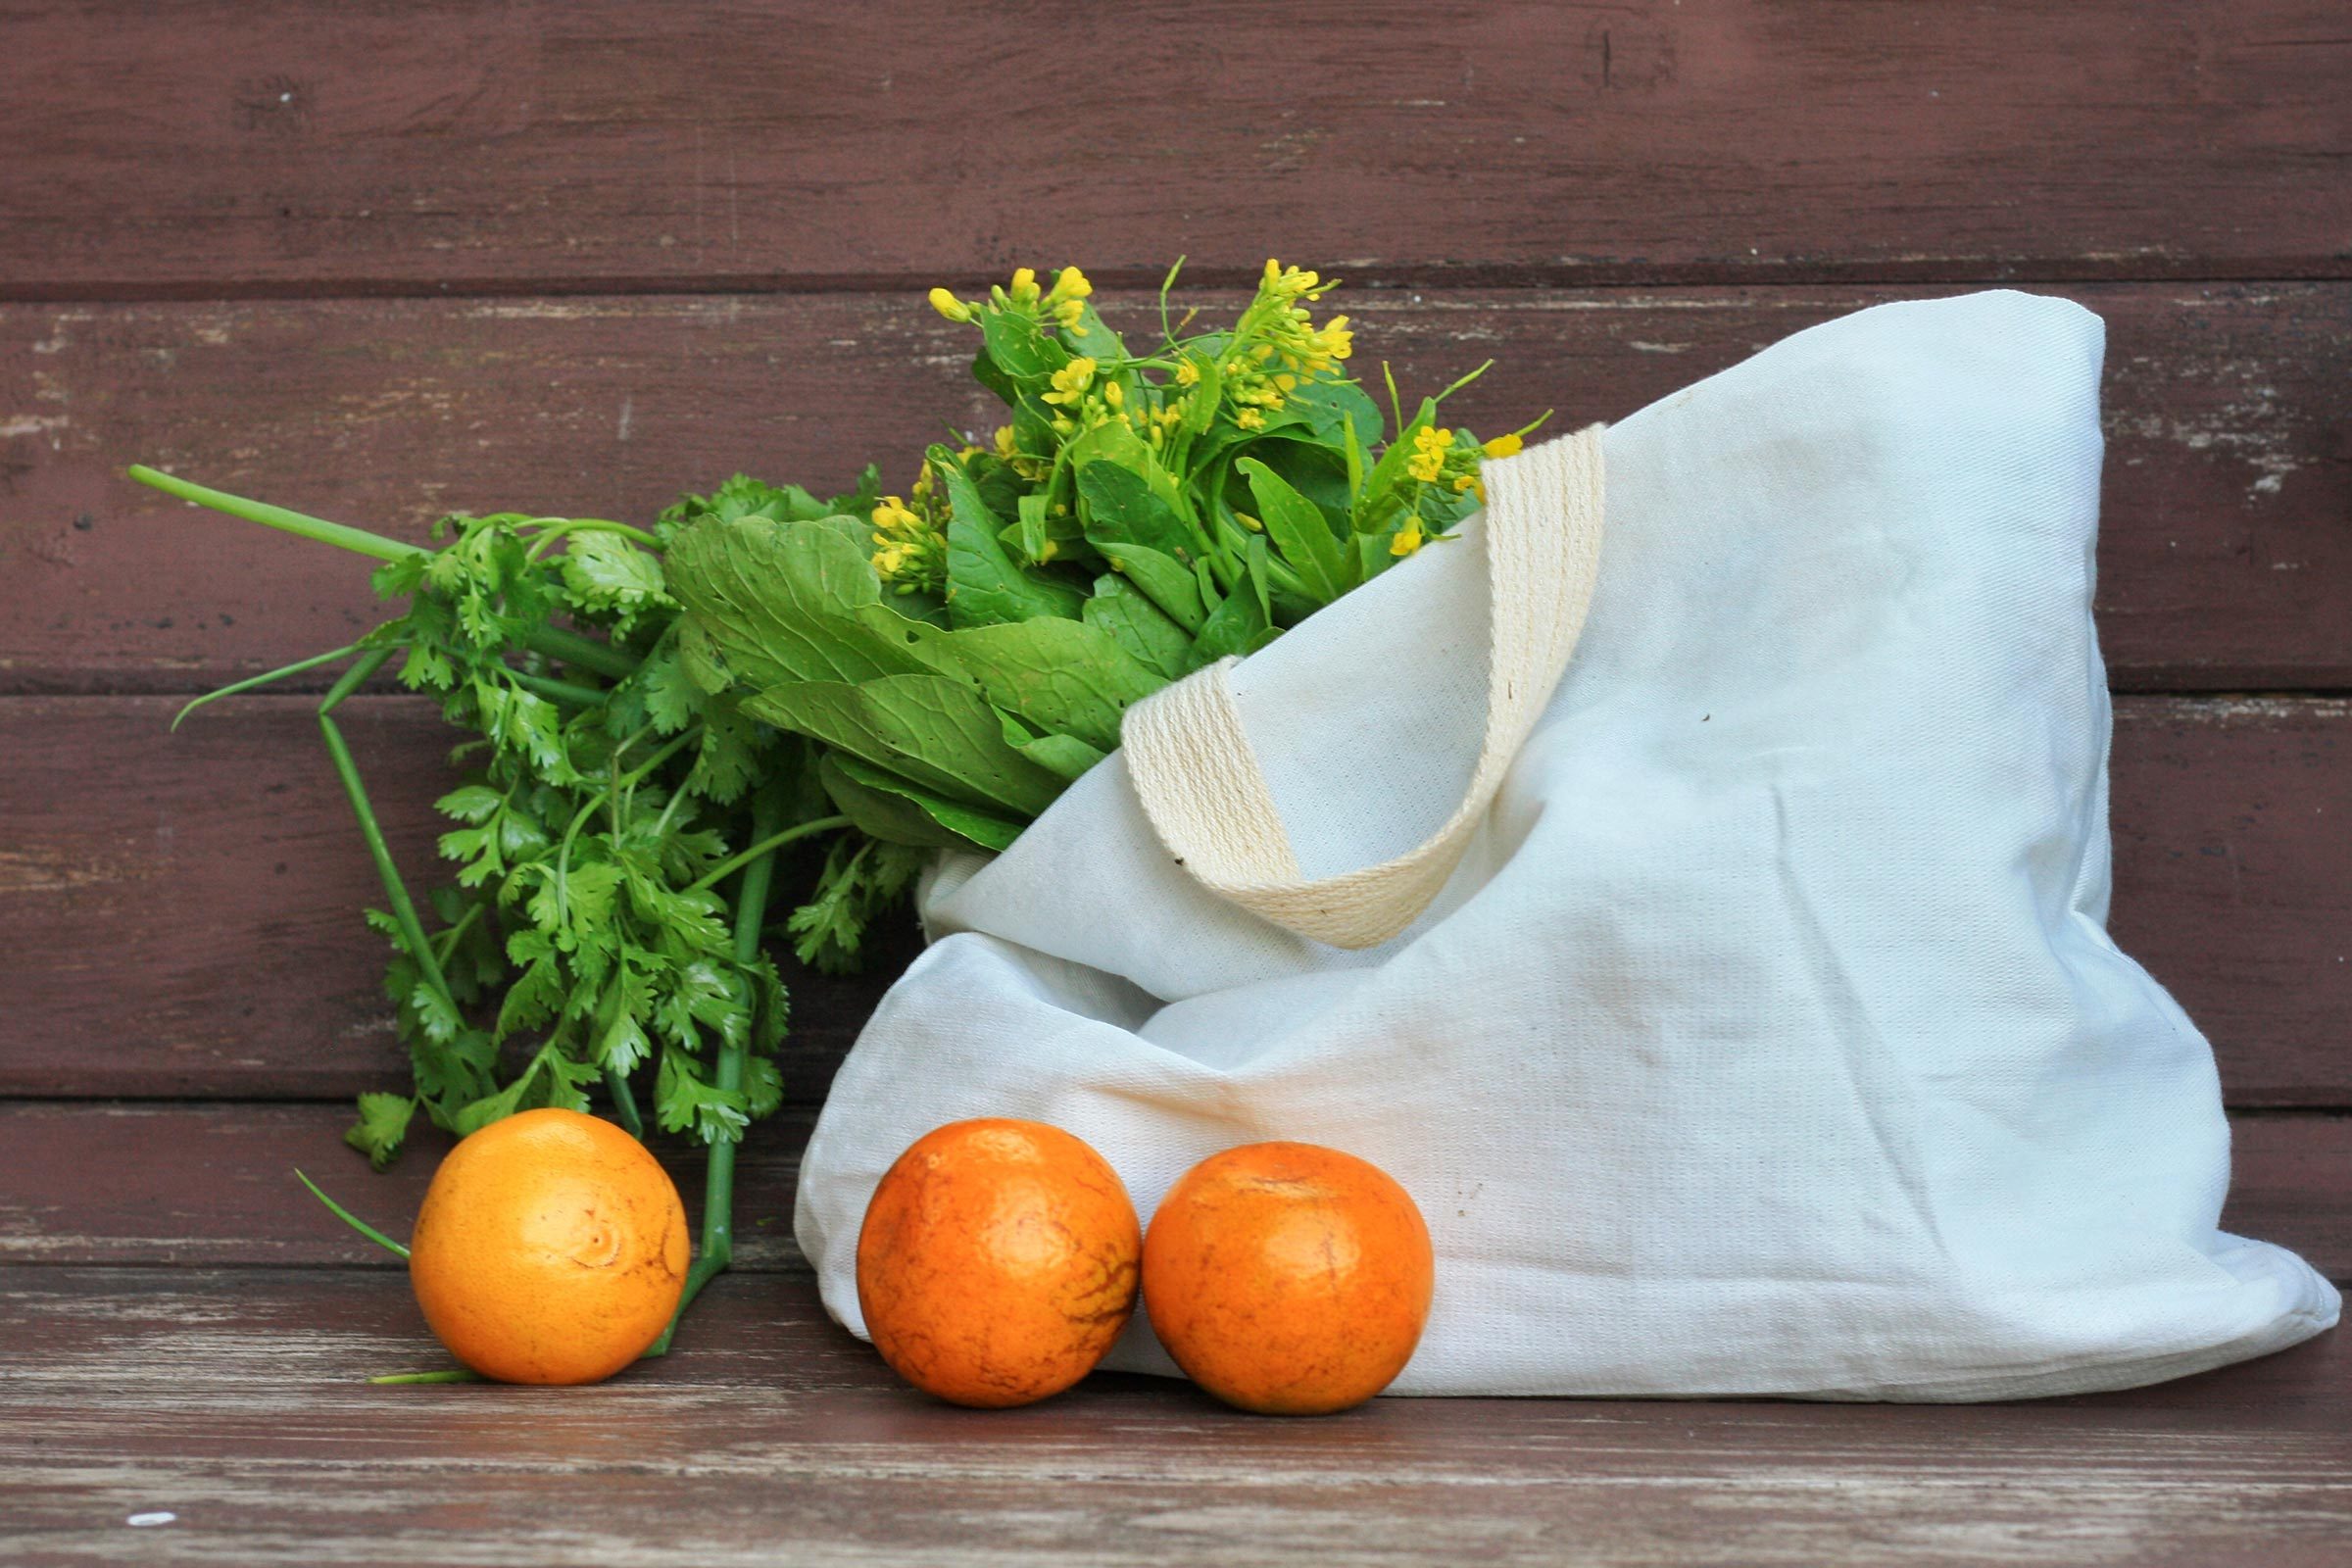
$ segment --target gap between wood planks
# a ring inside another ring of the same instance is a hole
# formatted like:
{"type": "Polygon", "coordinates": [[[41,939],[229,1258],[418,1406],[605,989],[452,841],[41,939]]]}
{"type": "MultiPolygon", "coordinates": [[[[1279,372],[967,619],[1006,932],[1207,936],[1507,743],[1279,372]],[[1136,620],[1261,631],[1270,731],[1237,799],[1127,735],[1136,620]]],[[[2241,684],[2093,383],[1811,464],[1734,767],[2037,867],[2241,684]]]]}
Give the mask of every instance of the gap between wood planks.
{"type": "MultiPolygon", "coordinates": [[[[2352,280],[2352,264],[2277,265],[2232,271],[2192,259],[2176,268],[2092,260],[1958,258],[1908,263],[1762,263],[1655,266],[1608,262],[1533,267],[1479,264],[1421,264],[1390,270],[1331,263],[1326,270],[1352,289],[1388,293],[1445,289],[1570,290],[1628,294],[1662,288],[1739,288],[1788,286],[2028,288],[2094,283],[2254,287],[2352,280]]],[[[278,280],[227,278],[153,281],[77,278],[52,281],[0,279],[0,305],[306,302],[442,299],[489,302],[608,295],[640,299],[712,299],[738,295],[815,298],[875,293],[917,298],[936,285],[979,293],[1003,279],[994,273],[955,267],[934,272],[806,274],[714,273],[688,277],[559,275],[518,279],[491,275],[424,281],[390,276],[278,280]]],[[[1182,283],[1193,289],[1248,288],[1256,280],[1253,267],[1186,266],[1182,283]]],[[[1157,290],[1166,269],[1106,268],[1088,273],[1098,287],[1108,290],[1157,290]]]]}

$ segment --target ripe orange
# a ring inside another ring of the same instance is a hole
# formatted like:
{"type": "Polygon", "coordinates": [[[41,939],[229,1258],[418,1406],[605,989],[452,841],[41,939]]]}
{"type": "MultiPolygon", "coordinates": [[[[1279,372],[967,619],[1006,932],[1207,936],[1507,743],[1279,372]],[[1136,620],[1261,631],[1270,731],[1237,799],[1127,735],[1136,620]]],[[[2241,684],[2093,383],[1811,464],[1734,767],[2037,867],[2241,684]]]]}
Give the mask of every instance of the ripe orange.
{"type": "Polygon", "coordinates": [[[1385,1389],[1408,1362],[1425,1325],[1434,1284],[1434,1258],[1427,1226],[1409,1195],[1384,1171],[1348,1153],[1308,1144],[1265,1143],[1228,1150],[1201,1162],[1180,1179],[1154,1214],[1144,1250],[1144,1298],[1152,1329],[1181,1368],[1206,1391],[1241,1408],[1266,1414],[1324,1414],[1354,1406],[1385,1389]]]}
{"type": "Polygon", "coordinates": [[[1013,1119],[977,1119],[943,1125],[910,1146],[880,1182],[864,1217],[858,1248],[858,1292],[867,1330],[889,1365],[915,1387],[959,1404],[997,1408],[1034,1402],[1071,1386],[1093,1369],[1128,1322],[1135,1304],[1142,1239],[1134,1208],[1116,1173],[1088,1144],[1051,1125],[1013,1119]]]}
{"type": "Polygon", "coordinates": [[[430,1184],[416,1224],[410,1264],[413,1287],[429,1327],[457,1358],[483,1376],[514,1384],[582,1384],[602,1380],[632,1362],[661,1335],[676,1309],[687,1274],[689,1248],[687,1217],[674,1183],[643,1145],[611,1123],[571,1110],[542,1107],[493,1122],[462,1140],[443,1161],[430,1184]]]}

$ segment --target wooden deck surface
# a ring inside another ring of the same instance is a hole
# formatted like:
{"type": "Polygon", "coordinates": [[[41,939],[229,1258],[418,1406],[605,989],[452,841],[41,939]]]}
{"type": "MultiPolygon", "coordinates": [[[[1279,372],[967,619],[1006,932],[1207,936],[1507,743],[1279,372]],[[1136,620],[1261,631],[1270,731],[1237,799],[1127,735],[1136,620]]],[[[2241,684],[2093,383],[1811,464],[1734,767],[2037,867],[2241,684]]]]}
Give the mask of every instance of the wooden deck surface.
{"type": "MultiPolygon", "coordinates": [[[[1497,361],[1456,405],[1469,424],[1619,417],[1798,328],[1873,303],[2001,284],[2066,294],[2106,318],[2108,452],[2096,612],[2116,698],[2114,930],[2213,1037],[2237,1136],[2230,1224],[2352,1277],[2352,25],[2329,0],[1794,4],[1731,0],[817,5],[66,0],[0,6],[0,1558],[1,1563],[953,1563],[2310,1564],[2352,1563],[2352,1357],[2338,1333],[2271,1359],[2128,1395],[1968,1408],[1590,1401],[1389,1401],[1317,1423],[1250,1420],[1172,1384],[1103,1377],[1037,1409],[975,1417],[919,1399],[824,1317],[789,1238],[791,1180],[814,1105],[911,933],[863,980],[796,976],[789,1108],[746,1153],[741,1269],[713,1289],[671,1356],[590,1392],[367,1387],[364,1374],[441,1363],[395,1270],[300,1198],[294,1165],[404,1231],[438,1145],[375,1179],[338,1142],[349,1095],[405,1080],[359,908],[373,886],[297,686],[164,727],[187,696],[350,639],[376,608],[349,560],[188,511],[119,479],[133,460],[415,539],[445,509],[537,508],[635,517],[741,468],[824,488],[989,409],[922,288],[1081,261],[1115,320],[1182,251],[1205,301],[1228,300],[1270,252],[1346,276],[1362,351],[1420,386],[1497,361]]],[[[345,710],[403,863],[426,867],[446,738],[427,710],[387,688],[345,710]]]]}

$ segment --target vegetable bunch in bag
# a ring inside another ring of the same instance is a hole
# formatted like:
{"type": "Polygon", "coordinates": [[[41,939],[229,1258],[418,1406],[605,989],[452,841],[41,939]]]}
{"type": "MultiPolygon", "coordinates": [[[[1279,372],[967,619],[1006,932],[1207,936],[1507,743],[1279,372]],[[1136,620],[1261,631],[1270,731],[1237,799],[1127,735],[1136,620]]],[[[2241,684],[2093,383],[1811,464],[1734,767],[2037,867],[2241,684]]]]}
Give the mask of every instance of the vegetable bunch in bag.
{"type": "Polygon", "coordinates": [[[1070,783],[1116,747],[1125,708],[1204,663],[1246,653],[1448,531],[1482,503],[1481,459],[1517,450],[1525,430],[1486,443],[1437,422],[1441,392],[1406,416],[1390,383],[1393,440],[1378,404],[1343,373],[1353,339],[1344,315],[1316,323],[1312,308],[1335,284],[1269,260],[1252,298],[1230,328],[1187,334],[1160,289],[1158,329],[1150,348],[1137,350],[1097,316],[1084,274],[1067,268],[1047,287],[1026,268],[980,302],[933,289],[934,308],[980,333],[973,373],[1009,411],[987,444],[933,445],[906,495],[883,496],[867,516],[797,517],[715,506],[674,535],[665,562],[670,587],[685,608],[678,645],[685,670],[703,691],[823,748],[819,777],[832,802],[872,839],[905,846],[1002,850],[1070,783]]]}

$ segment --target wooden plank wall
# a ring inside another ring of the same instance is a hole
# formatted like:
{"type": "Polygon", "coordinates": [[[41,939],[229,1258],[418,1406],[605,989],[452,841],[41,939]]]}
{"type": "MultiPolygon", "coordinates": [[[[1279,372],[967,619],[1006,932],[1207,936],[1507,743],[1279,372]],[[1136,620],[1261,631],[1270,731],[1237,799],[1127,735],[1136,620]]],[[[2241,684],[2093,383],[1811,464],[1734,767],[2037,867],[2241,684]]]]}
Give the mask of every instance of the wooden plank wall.
{"type": "MultiPolygon", "coordinates": [[[[920,289],[1080,260],[1123,308],[1181,251],[1203,288],[1241,284],[1269,251],[1348,276],[1362,348],[1419,387],[1496,359],[1458,409],[1482,428],[1556,404],[1568,418],[1616,418],[1799,327],[1871,303],[2003,283],[2069,295],[2108,319],[2107,471],[2098,612],[2115,689],[2116,931],[2213,1035],[2239,1128],[2234,1225],[2302,1247],[2340,1280],[2352,1272],[2352,205],[2345,178],[2352,37],[2328,0],[2096,4],[1446,3],[661,7],[446,0],[380,10],[301,0],[0,7],[0,1097],[13,1187],[0,1195],[0,1257],[52,1261],[361,1262],[366,1254],[286,1206],[276,1172],[334,1161],[343,1097],[403,1079],[357,908],[370,878],[297,693],[214,710],[171,736],[167,717],[191,693],[348,639],[374,608],[351,561],[169,505],[116,477],[133,460],[416,538],[441,510],[516,505],[635,517],[741,467],[824,486],[989,408],[920,289]]],[[[808,981],[789,1065],[798,1110],[747,1175],[751,1261],[781,1267],[794,1142],[877,984],[808,981]]],[[[416,704],[387,692],[358,702],[352,727],[407,864],[425,869],[443,739],[416,704]]],[[[405,1213],[424,1170],[413,1159],[369,1205],[405,1213]]]]}

